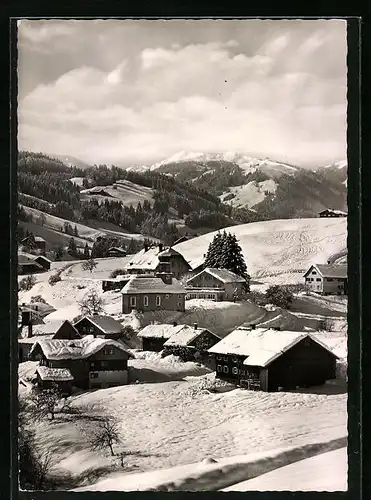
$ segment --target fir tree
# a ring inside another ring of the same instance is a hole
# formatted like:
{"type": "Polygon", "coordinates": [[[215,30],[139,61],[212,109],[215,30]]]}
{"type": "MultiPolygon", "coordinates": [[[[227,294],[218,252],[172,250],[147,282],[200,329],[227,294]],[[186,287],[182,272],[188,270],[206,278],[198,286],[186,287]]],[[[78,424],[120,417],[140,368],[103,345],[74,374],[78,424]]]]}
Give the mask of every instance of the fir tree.
{"type": "Polygon", "coordinates": [[[72,256],[76,256],[77,254],[77,247],[74,238],[72,237],[69,242],[68,251],[68,253],[72,256]]]}
{"type": "Polygon", "coordinates": [[[84,259],[88,260],[89,258],[90,260],[90,252],[88,244],[86,242],[84,249],[84,259]]]}
{"type": "Polygon", "coordinates": [[[74,225],[74,229],[73,233],[75,237],[78,237],[79,236],[78,233],[77,227],[78,226],[74,225]]]}
{"type": "Polygon", "coordinates": [[[223,248],[223,238],[222,233],[218,232],[214,237],[208,248],[205,260],[205,267],[220,267],[222,250],[223,248]]]}

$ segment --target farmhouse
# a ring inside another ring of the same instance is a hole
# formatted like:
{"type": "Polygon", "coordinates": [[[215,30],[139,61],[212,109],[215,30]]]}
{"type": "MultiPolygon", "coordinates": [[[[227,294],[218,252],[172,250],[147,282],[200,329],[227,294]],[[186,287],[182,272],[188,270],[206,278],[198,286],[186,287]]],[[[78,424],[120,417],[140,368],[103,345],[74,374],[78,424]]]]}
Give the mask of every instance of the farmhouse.
{"type": "Polygon", "coordinates": [[[207,267],[186,281],[187,299],[208,299],[216,301],[230,300],[230,301],[240,297],[247,285],[247,283],[245,279],[228,270],[207,267]]]}
{"type": "Polygon", "coordinates": [[[110,247],[108,251],[108,257],[117,257],[126,256],[126,251],[124,248],[118,247],[110,247]]]}
{"type": "Polygon", "coordinates": [[[109,339],[116,339],[120,338],[123,330],[123,326],[117,321],[113,318],[109,316],[99,315],[93,315],[91,316],[86,316],[81,319],[74,324],[75,329],[78,331],[81,336],[90,335],[94,337],[109,339]]]}
{"type": "Polygon", "coordinates": [[[42,238],[38,236],[34,236],[34,243],[32,240],[32,236],[28,236],[22,240],[21,241],[21,245],[27,248],[31,251],[33,251],[45,255],[46,249],[46,241],[42,238]]]}
{"type": "Polygon", "coordinates": [[[209,350],[215,357],[217,377],[249,389],[267,391],[287,390],[324,384],[326,380],[336,378],[336,362],[337,356],[326,346],[313,336],[305,332],[281,331],[266,329],[248,329],[239,327],[209,350]]]}
{"type": "Polygon", "coordinates": [[[153,351],[158,352],[162,350],[165,342],[173,335],[184,327],[184,325],[179,325],[175,322],[172,324],[154,324],[148,325],[141,330],[138,335],[142,342],[142,349],[146,351],[153,351]]]}
{"type": "Polygon", "coordinates": [[[36,342],[41,339],[74,339],[80,339],[80,334],[69,321],[54,321],[46,324],[34,325],[34,321],[32,318],[28,322],[22,317],[22,325],[20,331],[20,337],[18,340],[18,356],[19,362],[27,361],[31,349],[36,342]],[[24,325],[28,328],[23,328],[24,325]]]}
{"type": "Polygon", "coordinates": [[[123,288],[121,291],[122,295],[122,310],[123,314],[128,314],[135,310],[142,312],[161,310],[181,311],[185,312],[185,300],[186,290],[177,280],[173,278],[171,274],[159,273],[154,276],[150,275],[138,276],[133,276],[123,288]]]}
{"type": "Polygon", "coordinates": [[[329,208],[319,212],[319,217],[347,217],[347,213],[340,210],[334,210],[329,208]]]}
{"type": "Polygon", "coordinates": [[[18,275],[30,274],[42,272],[50,270],[51,261],[43,256],[39,255],[40,256],[35,256],[35,255],[23,252],[18,252],[18,275]]]}
{"type": "Polygon", "coordinates": [[[220,337],[205,328],[200,328],[196,323],[192,326],[186,325],[179,325],[182,327],[176,330],[164,344],[164,346],[169,350],[176,349],[182,347],[187,347],[199,352],[203,353],[220,341],[220,337]]]}
{"type": "Polygon", "coordinates": [[[127,360],[132,357],[123,343],[108,339],[94,338],[91,334],[81,339],[69,340],[41,339],[32,346],[29,358],[39,363],[38,382],[41,387],[46,387],[52,382],[59,384],[62,380],[64,385],[67,381],[70,392],[73,385],[82,389],[99,388],[126,384],[128,380],[127,360]]]}
{"type": "Polygon", "coordinates": [[[304,275],[305,283],[312,291],[326,295],[347,295],[348,286],[347,281],[347,265],[345,264],[340,265],[330,264],[313,264],[304,275]]]}
{"type": "Polygon", "coordinates": [[[145,245],[144,249],[137,253],[133,257],[125,267],[126,272],[130,274],[144,274],[162,272],[173,273],[174,277],[178,279],[191,270],[191,267],[181,254],[172,248],[165,249],[161,242],[158,246],[152,247],[145,245]]]}

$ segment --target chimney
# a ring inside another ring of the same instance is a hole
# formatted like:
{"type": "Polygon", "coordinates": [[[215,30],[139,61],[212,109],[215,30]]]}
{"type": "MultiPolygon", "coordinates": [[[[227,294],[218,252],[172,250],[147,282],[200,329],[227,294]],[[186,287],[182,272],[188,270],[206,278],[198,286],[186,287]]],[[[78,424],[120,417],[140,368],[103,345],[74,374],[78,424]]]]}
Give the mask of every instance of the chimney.
{"type": "Polygon", "coordinates": [[[193,327],[194,325],[194,330],[197,330],[198,326],[197,322],[196,324],[195,322],[194,324],[193,327]]]}
{"type": "Polygon", "coordinates": [[[31,338],[32,336],[32,323],[31,321],[28,325],[27,338],[31,338]]]}
{"type": "Polygon", "coordinates": [[[158,248],[159,248],[159,252],[162,252],[163,250],[163,244],[161,243],[159,243],[158,248]]]}
{"type": "Polygon", "coordinates": [[[29,311],[22,311],[22,327],[25,326],[29,325],[31,322],[31,315],[29,311]]]}
{"type": "Polygon", "coordinates": [[[177,326],[177,322],[175,320],[173,323],[173,327],[176,327],[177,326]]]}

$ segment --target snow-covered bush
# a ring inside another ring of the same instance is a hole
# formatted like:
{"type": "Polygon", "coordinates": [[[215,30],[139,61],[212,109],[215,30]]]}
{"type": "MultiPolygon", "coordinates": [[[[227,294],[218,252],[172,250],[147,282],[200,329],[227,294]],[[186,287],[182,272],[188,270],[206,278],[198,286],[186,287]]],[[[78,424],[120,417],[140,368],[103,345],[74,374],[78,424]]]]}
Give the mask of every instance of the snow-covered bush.
{"type": "Polygon", "coordinates": [[[183,362],[192,361],[196,361],[196,351],[193,349],[188,347],[172,346],[170,347],[164,347],[164,348],[161,354],[161,357],[166,357],[170,355],[173,355],[179,357],[183,362]]]}
{"type": "Polygon", "coordinates": [[[126,273],[127,272],[123,269],[116,269],[111,272],[109,277],[112,278],[116,278],[118,276],[125,275],[126,273]]]}
{"type": "Polygon", "coordinates": [[[58,282],[61,281],[61,278],[59,274],[60,273],[56,273],[56,274],[50,276],[48,281],[49,285],[53,286],[54,285],[58,282]]]}
{"type": "Polygon", "coordinates": [[[32,289],[32,288],[36,283],[36,279],[34,275],[28,275],[19,282],[19,290],[24,291],[28,291],[32,289]]]}
{"type": "Polygon", "coordinates": [[[30,302],[33,303],[37,303],[37,302],[46,304],[46,302],[44,298],[40,295],[35,296],[31,297],[30,302]]]}
{"type": "Polygon", "coordinates": [[[230,388],[235,388],[231,384],[221,379],[215,378],[204,377],[197,383],[189,388],[187,392],[192,396],[203,394],[212,393],[216,393],[223,389],[230,388]]]}
{"type": "Polygon", "coordinates": [[[268,303],[271,303],[277,306],[282,308],[289,309],[292,303],[293,299],[293,293],[285,286],[273,285],[268,288],[265,295],[268,303]]]}

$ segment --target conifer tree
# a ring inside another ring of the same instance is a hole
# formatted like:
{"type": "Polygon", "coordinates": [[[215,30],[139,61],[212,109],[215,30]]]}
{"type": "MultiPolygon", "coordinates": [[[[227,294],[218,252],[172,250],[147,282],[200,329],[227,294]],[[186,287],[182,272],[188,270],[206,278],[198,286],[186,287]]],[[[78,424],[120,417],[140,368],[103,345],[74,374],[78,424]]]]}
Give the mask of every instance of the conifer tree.
{"type": "Polygon", "coordinates": [[[72,237],[69,242],[68,251],[68,253],[72,256],[76,256],[77,254],[77,247],[74,238],[72,237]]]}
{"type": "Polygon", "coordinates": [[[84,259],[88,260],[90,257],[90,252],[88,244],[86,242],[84,249],[84,259]]]}
{"type": "Polygon", "coordinates": [[[73,232],[74,236],[78,237],[78,232],[77,227],[78,226],[74,225],[74,231],[73,232]]]}

